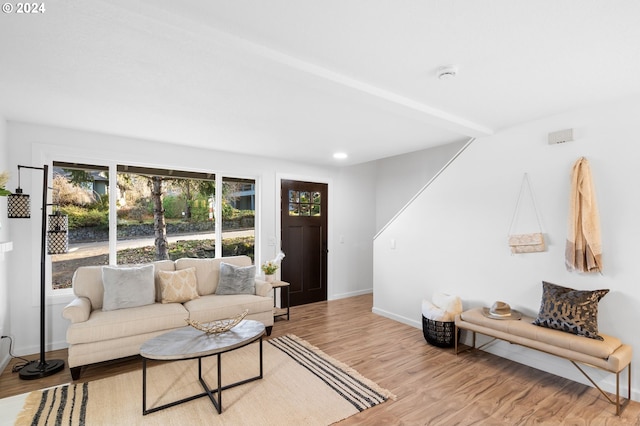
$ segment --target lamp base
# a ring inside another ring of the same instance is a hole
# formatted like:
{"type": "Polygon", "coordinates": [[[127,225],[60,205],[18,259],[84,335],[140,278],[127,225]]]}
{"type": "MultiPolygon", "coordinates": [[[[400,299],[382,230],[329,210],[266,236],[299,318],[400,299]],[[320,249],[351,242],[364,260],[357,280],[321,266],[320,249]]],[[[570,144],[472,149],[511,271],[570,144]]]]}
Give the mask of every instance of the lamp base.
{"type": "Polygon", "coordinates": [[[39,361],[32,361],[19,370],[19,378],[25,380],[30,380],[37,379],[49,376],[59,372],[63,370],[65,365],[63,360],[47,360],[43,362],[39,361]]]}

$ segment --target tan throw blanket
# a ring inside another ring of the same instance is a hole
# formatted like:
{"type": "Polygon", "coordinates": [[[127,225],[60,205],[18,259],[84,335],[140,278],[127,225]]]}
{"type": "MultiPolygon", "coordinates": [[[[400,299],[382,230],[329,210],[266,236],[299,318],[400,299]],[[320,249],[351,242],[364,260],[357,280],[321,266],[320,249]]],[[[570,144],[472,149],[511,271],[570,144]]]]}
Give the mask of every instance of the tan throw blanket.
{"type": "Polygon", "coordinates": [[[567,269],[583,272],[602,272],[602,251],[600,233],[599,214],[596,201],[595,189],[593,185],[589,163],[583,156],[574,163],[572,175],[568,227],[568,233],[565,253],[567,269]]]}

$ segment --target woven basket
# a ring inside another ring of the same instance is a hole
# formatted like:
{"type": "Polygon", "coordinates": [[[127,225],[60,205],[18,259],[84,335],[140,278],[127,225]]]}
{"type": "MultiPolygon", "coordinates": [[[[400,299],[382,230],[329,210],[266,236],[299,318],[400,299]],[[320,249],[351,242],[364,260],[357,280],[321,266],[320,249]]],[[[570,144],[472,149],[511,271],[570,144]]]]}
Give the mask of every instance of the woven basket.
{"type": "Polygon", "coordinates": [[[455,344],[455,322],[445,322],[430,320],[423,316],[422,317],[423,331],[424,337],[429,344],[440,347],[453,347],[455,344]]]}

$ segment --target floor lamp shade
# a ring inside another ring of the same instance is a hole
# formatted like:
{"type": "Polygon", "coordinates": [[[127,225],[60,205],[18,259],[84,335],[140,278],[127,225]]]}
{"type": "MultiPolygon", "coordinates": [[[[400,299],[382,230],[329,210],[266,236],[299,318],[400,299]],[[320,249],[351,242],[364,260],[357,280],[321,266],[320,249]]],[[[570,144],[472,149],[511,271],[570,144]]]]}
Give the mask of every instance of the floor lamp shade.
{"type": "Polygon", "coordinates": [[[62,254],[68,252],[68,215],[63,215],[58,212],[48,216],[47,246],[48,254],[62,254]]]}
{"type": "Polygon", "coordinates": [[[8,195],[7,205],[8,211],[8,218],[30,218],[30,198],[28,194],[23,194],[21,188],[17,188],[16,193],[8,195]]]}

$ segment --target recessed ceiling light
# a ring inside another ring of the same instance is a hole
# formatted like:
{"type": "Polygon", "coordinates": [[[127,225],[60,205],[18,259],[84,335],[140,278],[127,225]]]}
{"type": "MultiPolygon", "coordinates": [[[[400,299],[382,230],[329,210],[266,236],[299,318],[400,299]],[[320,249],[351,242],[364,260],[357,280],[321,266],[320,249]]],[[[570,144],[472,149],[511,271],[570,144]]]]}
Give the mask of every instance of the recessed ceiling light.
{"type": "Polygon", "coordinates": [[[346,153],[342,152],[336,152],[338,153],[334,153],[333,156],[336,159],[345,159],[349,156],[346,153]]]}
{"type": "Polygon", "coordinates": [[[458,72],[458,68],[456,66],[450,65],[449,66],[445,66],[438,69],[437,71],[437,75],[438,79],[443,80],[449,80],[455,78],[458,72]]]}

